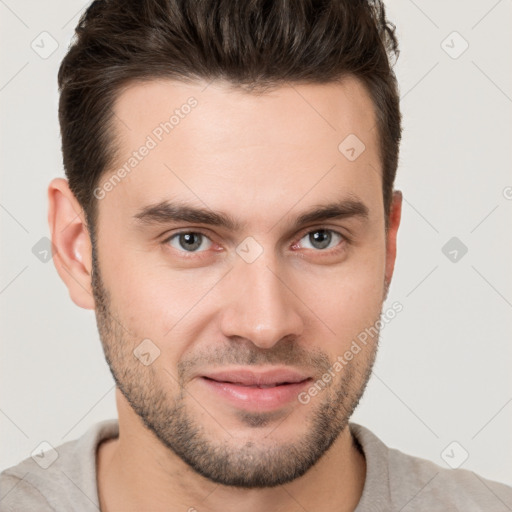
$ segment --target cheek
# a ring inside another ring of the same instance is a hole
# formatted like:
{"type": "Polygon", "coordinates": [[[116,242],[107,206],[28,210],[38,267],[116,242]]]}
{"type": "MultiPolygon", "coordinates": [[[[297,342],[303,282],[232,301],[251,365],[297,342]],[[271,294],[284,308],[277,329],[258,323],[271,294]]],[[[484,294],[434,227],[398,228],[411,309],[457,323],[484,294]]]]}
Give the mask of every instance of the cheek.
{"type": "Polygon", "coordinates": [[[174,270],[152,254],[137,250],[131,250],[122,258],[116,258],[114,253],[110,253],[109,261],[102,265],[102,271],[105,283],[112,296],[113,312],[126,329],[135,337],[142,339],[149,338],[161,348],[172,341],[173,347],[178,348],[179,340],[186,340],[182,334],[183,330],[197,315],[207,302],[201,299],[212,289],[222,276],[222,272],[205,269],[201,271],[196,269],[174,270]]]}
{"type": "Polygon", "coordinates": [[[301,291],[300,296],[313,313],[313,325],[322,330],[326,334],[325,345],[327,349],[327,339],[331,340],[330,346],[333,351],[339,353],[341,349],[350,343],[358,334],[374,324],[379,317],[381,311],[384,292],[385,259],[385,249],[374,246],[371,250],[362,251],[344,264],[323,274],[316,274],[305,279],[301,278],[301,291]]]}

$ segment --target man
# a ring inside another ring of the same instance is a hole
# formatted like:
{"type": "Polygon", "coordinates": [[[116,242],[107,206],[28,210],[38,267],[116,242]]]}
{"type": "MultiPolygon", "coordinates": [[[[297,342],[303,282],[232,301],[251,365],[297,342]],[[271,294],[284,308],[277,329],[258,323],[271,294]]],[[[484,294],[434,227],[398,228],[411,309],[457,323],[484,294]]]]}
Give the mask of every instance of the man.
{"type": "Polygon", "coordinates": [[[83,437],[55,448],[60,457],[45,470],[28,459],[2,473],[0,510],[203,511],[245,511],[502,510],[512,509],[512,489],[463,469],[451,470],[389,448],[365,427],[349,422],[370,377],[377,350],[381,315],[394,269],[402,196],[393,187],[401,131],[397,87],[389,59],[398,47],[381,3],[344,1],[228,2],[152,0],[125,2],[94,2],[80,21],[77,36],[59,70],[62,147],[67,180],[54,178],[49,187],[49,224],[56,251],[53,261],[75,304],[95,311],[102,345],[115,382],[119,419],[94,424],[83,437]]]}

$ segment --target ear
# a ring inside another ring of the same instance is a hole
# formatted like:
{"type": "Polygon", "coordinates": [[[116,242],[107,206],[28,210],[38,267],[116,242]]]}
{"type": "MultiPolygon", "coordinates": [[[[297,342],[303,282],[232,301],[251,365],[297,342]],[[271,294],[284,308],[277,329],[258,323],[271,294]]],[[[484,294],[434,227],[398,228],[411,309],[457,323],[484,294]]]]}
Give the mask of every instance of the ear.
{"type": "Polygon", "coordinates": [[[70,189],[67,180],[60,178],[55,178],[50,183],[48,189],[48,199],[49,203],[48,220],[52,242],[56,249],[53,259],[57,272],[67,287],[71,298],[78,306],[87,309],[95,309],[95,304],[92,292],[91,280],[92,258],[92,247],[84,213],[76,198],[70,189]]]}
{"type": "Polygon", "coordinates": [[[392,201],[389,214],[388,224],[388,228],[386,236],[386,255],[385,278],[385,299],[387,298],[389,286],[393,275],[396,256],[396,248],[397,234],[401,219],[402,197],[402,192],[397,190],[393,192],[392,201]]]}

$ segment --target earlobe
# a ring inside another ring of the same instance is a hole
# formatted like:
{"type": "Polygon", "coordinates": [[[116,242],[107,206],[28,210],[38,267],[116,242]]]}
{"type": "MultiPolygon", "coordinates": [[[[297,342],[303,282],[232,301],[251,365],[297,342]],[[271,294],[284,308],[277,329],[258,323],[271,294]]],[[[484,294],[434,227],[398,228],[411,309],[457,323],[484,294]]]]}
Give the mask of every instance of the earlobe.
{"type": "Polygon", "coordinates": [[[94,309],[95,305],[92,292],[91,279],[92,260],[91,243],[89,232],[87,228],[85,215],[76,198],[70,189],[67,180],[60,178],[55,178],[50,183],[48,189],[48,221],[52,242],[56,249],[53,259],[57,272],[67,287],[71,298],[79,306],[86,309],[94,309]]]}
{"type": "Polygon", "coordinates": [[[390,283],[393,275],[396,256],[397,234],[401,219],[402,196],[402,192],[396,189],[393,193],[392,202],[389,215],[389,219],[386,242],[386,258],[385,281],[385,295],[384,299],[386,299],[390,283]]]}

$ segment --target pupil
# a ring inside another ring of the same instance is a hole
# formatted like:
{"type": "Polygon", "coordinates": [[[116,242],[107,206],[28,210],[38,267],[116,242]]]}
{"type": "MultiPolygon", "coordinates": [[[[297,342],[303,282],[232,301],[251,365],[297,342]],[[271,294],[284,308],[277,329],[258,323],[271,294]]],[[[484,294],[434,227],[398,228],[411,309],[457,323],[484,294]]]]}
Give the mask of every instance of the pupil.
{"type": "Polygon", "coordinates": [[[329,231],[324,230],[320,230],[310,234],[310,240],[315,248],[323,249],[329,246],[331,239],[331,235],[329,231]]]}
{"type": "Polygon", "coordinates": [[[189,250],[193,250],[198,248],[201,244],[199,237],[199,234],[195,233],[188,233],[180,235],[180,244],[184,249],[189,250]],[[196,239],[195,243],[194,239],[196,239]],[[185,243],[182,242],[185,241],[185,243]]]}

